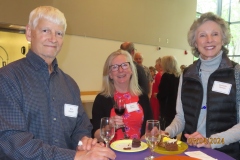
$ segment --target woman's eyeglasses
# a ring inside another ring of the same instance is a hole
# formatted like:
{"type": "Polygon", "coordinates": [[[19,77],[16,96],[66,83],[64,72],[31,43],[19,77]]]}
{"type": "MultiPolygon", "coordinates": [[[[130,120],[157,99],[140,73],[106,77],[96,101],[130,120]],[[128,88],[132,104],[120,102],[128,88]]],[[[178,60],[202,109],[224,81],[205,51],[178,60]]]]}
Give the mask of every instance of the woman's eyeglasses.
{"type": "Polygon", "coordinates": [[[129,68],[130,64],[130,62],[125,62],[119,65],[117,64],[109,66],[110,70],[114,72],[119,70],[120,65],[122,69],[125,70],[129,68]]]}

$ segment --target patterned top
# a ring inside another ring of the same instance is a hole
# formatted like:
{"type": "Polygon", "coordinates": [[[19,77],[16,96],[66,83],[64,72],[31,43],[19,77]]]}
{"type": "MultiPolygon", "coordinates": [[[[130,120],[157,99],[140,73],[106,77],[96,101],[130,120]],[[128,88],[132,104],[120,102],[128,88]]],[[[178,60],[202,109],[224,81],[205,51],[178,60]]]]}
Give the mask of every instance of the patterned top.
{"type": "Polygon", "coordinates": [[[29,51],[26,57],[10,64],[0,69],[0,151],[0,159],[28,159],[41,160],[45,159],[50,160],[54,159],[65,160],[74,159],[76,147],[79,140],[84,136],[91,136],[91,131],[92,127],[86,113],[85,113],[80,100],[80,92],[78,87],[74,80],[66,74],[58,67],[56,58],[52,63],[54,71],[49,75],[47,63],[32,51],[29,51]],[[75,116],[71,117],[64,114],[65,104],[69,104],[78,106],[75,116]]]}
{"type": "MultiPolygon", "coordinates": [[[[128,111],[126,107],[125,112],[123,116],[123,119],[125,127],[126,134],[128,135],[130,139],[136,138],[140,139],[141,137],[141,129],[144,117],[144,115],[142,107],[137,102],[139,109],[140,110],[129,112],[128,111]]],[[[114,99],[115,99],[120,97],[125,99],[125,103],[128,104],[136,102],[140,101],[139,100],[138,96],[133,96],[129,93],[122,93],[116,92],[114,95],[114,99]]],[[[125,138],[121,129],[118,129],[112,141],[123,139],[125,138]]],[[[110,117],[112,117],[116,115],[116,114],[113,107],[111,110],[110,117]]]]}

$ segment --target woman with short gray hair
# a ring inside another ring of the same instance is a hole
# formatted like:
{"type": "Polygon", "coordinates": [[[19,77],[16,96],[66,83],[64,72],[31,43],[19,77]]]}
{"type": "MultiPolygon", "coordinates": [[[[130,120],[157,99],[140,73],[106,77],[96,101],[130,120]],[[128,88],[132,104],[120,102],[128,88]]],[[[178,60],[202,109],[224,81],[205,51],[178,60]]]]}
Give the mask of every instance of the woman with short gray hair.
{"type": "Polygon", "coordinates": [[[164,130],[173,137],[182,132],[182,140],[187,141],[190,146],[212,148],[223,152],[236,159],[240,160],[240,144],[239,146],[240,136],[239,109],[239,99],[238,92],[240,87],[239,84],[239,65],[229,59],[227,55],[228,51],[225,45],[229,44],[230,40],[230,34],[227,23],[220,17],[210,12],[204,14],[193,23],[188,34],[188,41],[195,57],[199,57],[199,59],[185,69],[180,79],[178,93],[176,108],[177,113],[172,123],[164,130]]]}

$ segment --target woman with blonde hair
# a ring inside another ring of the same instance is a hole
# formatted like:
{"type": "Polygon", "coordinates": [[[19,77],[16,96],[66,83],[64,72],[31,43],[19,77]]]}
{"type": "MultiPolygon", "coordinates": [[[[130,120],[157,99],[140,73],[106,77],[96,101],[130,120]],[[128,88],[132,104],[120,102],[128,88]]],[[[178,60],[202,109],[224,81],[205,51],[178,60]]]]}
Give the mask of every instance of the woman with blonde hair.
{"type": "Polygon", "coordinates": [[[146,122],[147,120],[152,119],[152,113],[148,96],[141,91],[138,82],[137,76],[136,69],[131,56],[127,51],[119,50],[109,55],[105,62],[103,70],[103,78],[102,89],[100,93],[96,97],[93,104],[92,115],[93,132],[93,136],[98,139],[99,142],[103,141],[100,136],[100,121],[102,117],[113,117],[114,121],[117,126],[124,126],[124,129],[120,128],[117,128],[116,133],[112,141],[122,139],[126,136],[131,139],[136,138],[140,139],[144,135],[146,122]],[[117,98],[121,98],[125,100],[126,106],[123,116],[118,116],[115,112],[113,107],[114,103],[117,98]]]}
{"type": "Polygon", "coordinates": [[[163,58],[162,56],[161,66],[162,64],[163,73],[160,84],[159,84],[158,88],[158,92],[157,97],[159,101],[160,106],[160,115],[161,129],[164,130],[166,126],[170,125],[175,116],[176,112],[176,103],[178,88],[179,81],[179,77],[180,73],[179,73],[176,59],[172,56],[164,56],[163,58]]]}

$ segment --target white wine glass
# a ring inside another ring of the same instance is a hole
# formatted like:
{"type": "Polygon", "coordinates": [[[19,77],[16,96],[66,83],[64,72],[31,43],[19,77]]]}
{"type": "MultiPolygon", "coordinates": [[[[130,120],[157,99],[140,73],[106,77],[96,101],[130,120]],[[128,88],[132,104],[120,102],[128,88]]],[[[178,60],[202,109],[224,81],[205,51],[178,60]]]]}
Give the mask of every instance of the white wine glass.
{"type": "Polygon", "coordinates": [[[109,147],[109,142],[111,141],[115,134],[115,125],[113,119],[109,117],[105,117],[101,118],[100,130],[100,134],[101,138],[105,141],[106,145],[106,147],[110,148],[109,147]]]}
{"type": "Polygon", "coordinates": [[[145,158],[145,160],[152,160],[154,157],[154,150],[159,142],[161,138],[160,129],[160,122],[157,120],[147,120],[146,125],[145,134],[145,138],[149,148],[150,148],[151,152],[150,156],[145,158]]]}

